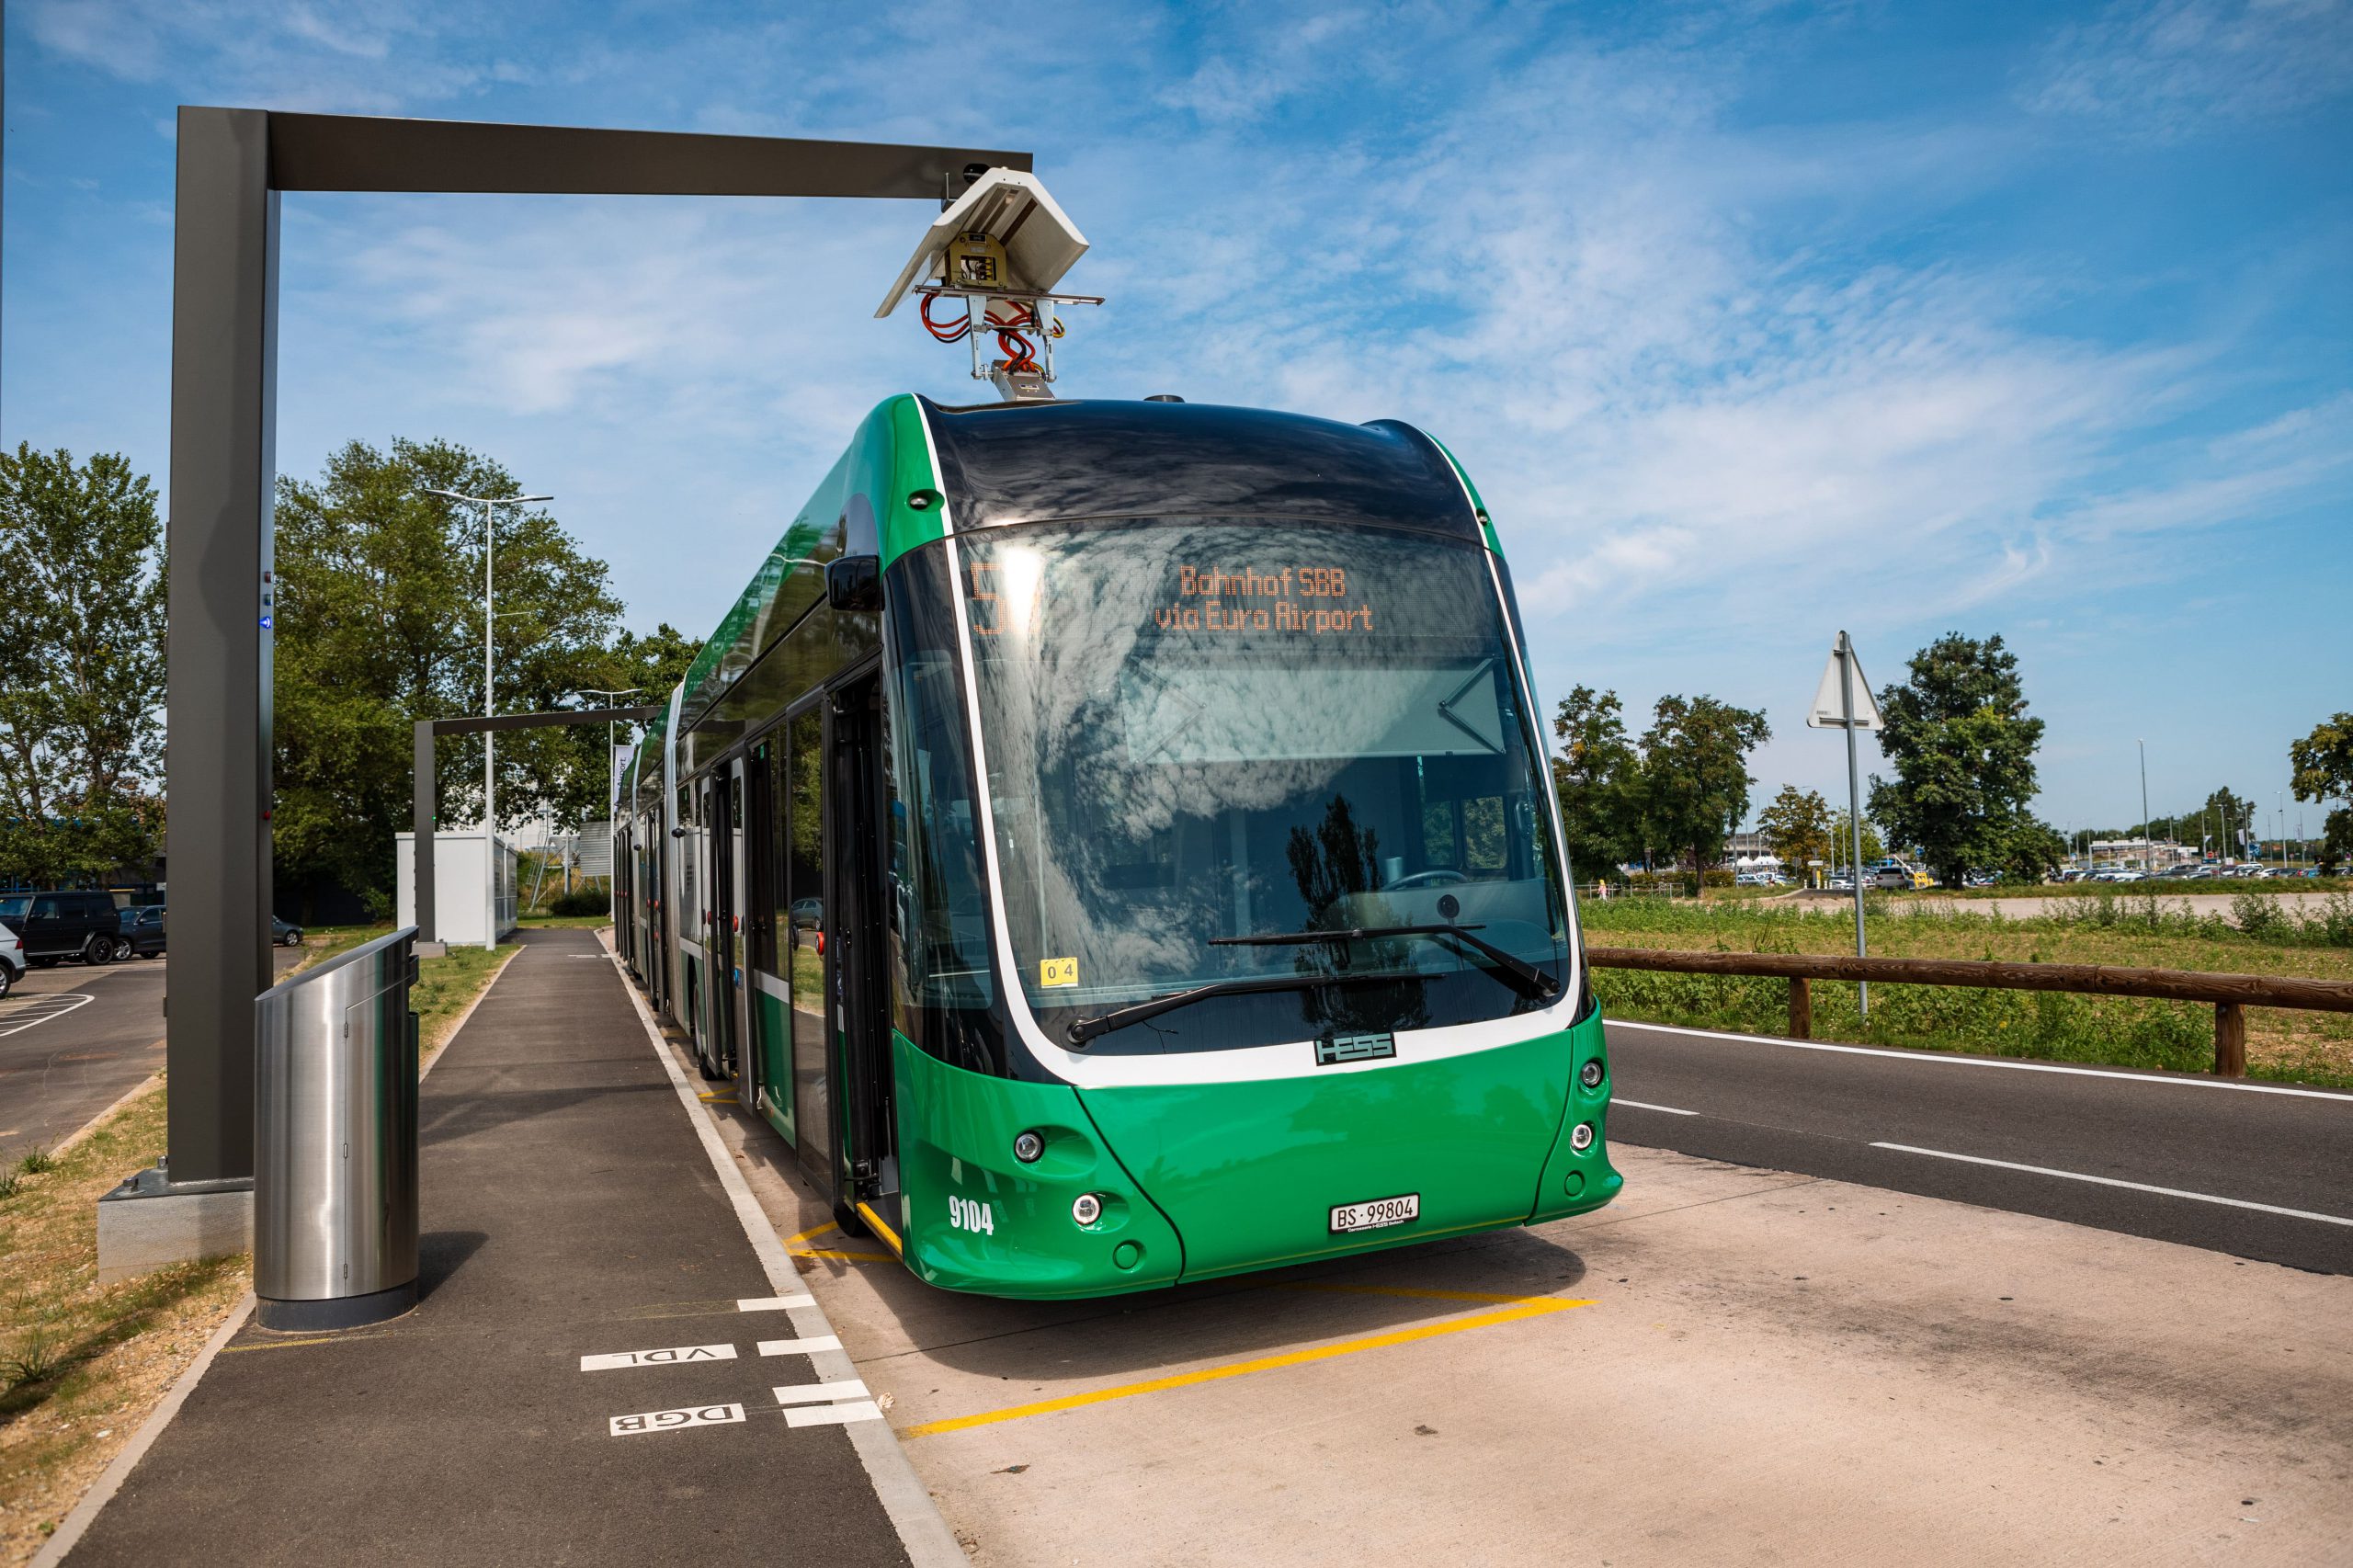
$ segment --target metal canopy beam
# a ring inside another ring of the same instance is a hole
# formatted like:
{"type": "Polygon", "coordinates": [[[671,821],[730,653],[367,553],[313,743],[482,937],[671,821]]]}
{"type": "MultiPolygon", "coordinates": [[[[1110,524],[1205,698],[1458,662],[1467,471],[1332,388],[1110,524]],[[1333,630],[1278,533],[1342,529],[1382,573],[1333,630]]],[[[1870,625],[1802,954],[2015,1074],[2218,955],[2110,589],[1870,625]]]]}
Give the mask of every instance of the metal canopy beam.
{"type": "Polygon", "coordinates": [[[648,722],[664,713],[663,704],[624,708],[552,710],[491,717],[473,716],[419,721],[415,722],[413,758],[413,870],[415,924],[420,943],[438,941],[435,851],[437,762],[434,744],[438,735],[612,722],[648,722]]]}
{"type": "Polygon", "coordinates": [[[268,116],[270,183],[278,190],[314,191],[941,199],[944,175],[961,175],[968,165],[1030,169],[1027,153],[621,130],[275,113],[268,116]]]}
{"type": "MultiPolygon", "coordinates": [[[[246,1178],[253,1172],[253,998],[270,986],[272,570],[278,196],[279,190],[942,199],[972,165],[1031,168],[1029,153],[1011,151],[335,116],[182,106],[177,124],[168,550],[171,602],[166,790],[171,818],[175,980],[168,1017],[170,1182],[246,1178]]],[[[419,741],[421,774],[432,776],[429,735],[419,741]]]]}

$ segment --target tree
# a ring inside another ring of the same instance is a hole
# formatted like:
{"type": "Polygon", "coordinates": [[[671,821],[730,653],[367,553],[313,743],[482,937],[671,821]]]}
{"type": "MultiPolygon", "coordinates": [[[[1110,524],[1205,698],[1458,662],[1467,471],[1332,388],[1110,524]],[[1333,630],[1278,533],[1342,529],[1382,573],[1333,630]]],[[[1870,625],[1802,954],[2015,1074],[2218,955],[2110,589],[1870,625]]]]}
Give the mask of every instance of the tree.
{"type": "MultiPolygon", "coordinates": [[[[1843,865],[1854,858],[1853,812],[1841,809],[1836,812],[1832,829],[1836,861],[1843,865]]],[[[1888,849],[1867,813],[1861,824],[1861,864],[1869,865],[1885,857],[1888,849]]]]}
{"type": "Polygon", "coordinates": [[[623,706],[665,702],[704,647],[702,640],[687,638],[665,621],[652,633],[641,637],[624,629],[612,645],[611,655],[615,665],[612,685],[605,689],[622,690],[638,687],[635,695],[619,700],[623,706]]]}
{"type": "Polygon", "coordinates": [[[1641,757],[1626,736],[1620,700],[1614,692],[1578,686],[1559,704],[1553,724],[1561,753],[1552,762],[1555,789],[1561,801],[1569,863],[1597,876],[1631,858],[1642,848],[1638,795],[1641,757]]]}
{"type": "Polygon", "coordinates": [[[1819,859],[1827,863],[1831,857],[1832,815],[1827,802],[1818,791],[1801,791],[1793,785],[1785,785],[1759,818],[1759,828],[1785,868],[1806,877],[1810,861],[1819,859]]]}
{"type": "Polygon", "coordinates": [[[1707,869],[1720,857],[1727,836],[1747,814],[1751,778],[1745,767],[1747,754],[1770,736],[1763,713],[1739,709],[1704,695],[1695,698],[1662,697],[1654,706],[1653,723],[1641,739],[1642,760],[1639,792],[1643,821],[1658,843],[1688,849],[1691,855],[1694,892],[1702,884],[1707,869]]]}
{"type": "MultiPolygon", "coordinates": [[[[276,861],[289,881],[337,882],[384,911],[393,873],[392,835],[410,821],[413,724],[419,719],[478,713],[482,708],[482,524],[480,511],[423,494],[429,486],[493,496],[519,491],[497,463],[450,443],[394,440],[387,453],[356,441],[333,455],[317,483],[280,477],[276,509],[276,861]]],[[[548,511],[499,507],[494,567],[498,618],[493,641],[495,697],[501,713],[601,704],[583,689],[636,683],[613,679],[612,633],[619,608],[602,562],[585,557],[548,511]]],[[[497,741],[499,825],[507,828],[547,809],[563,824],[601,810],[608,777],[601,726],[508,732],[497,741]]],[[[480,820],[482,742],[471,736],[441,745],[437,765],[436,812],[442,822],[480,820]]]]}
{"type": "Polygon", "coordinates": [[[2326,816],[2320,856],[2324,873],[2334,874],[2340,864],[2353,857],[2353,712],[2338,712],[2290,745],[2291,786],[2296,801],[2324,802],[2332,799],[2345,802],[2326,816]]]}
{"type": "Polygon", "coordinates": [[[22,443],[14,454],[0,453],[0,559],[7,572],[0,595],[0,879],[41,885],[96,881],[119,869],[142,868],[157,851],[164,825],[163,801],[152,790],[160,770],[164,674],[165,583],[155,490],[120,455],[101,453],[78,466],[68,452],[42,453],[22,443]]]}
{"type": "Polygon", "coordinates": [[[1897,840],[1916,844],[1933,874],[1947,886],[1959,885],[1969,868],[2007,864],[2021,830],[2035,824],[2027,807],[2037,790],[2034,755],[2043,730],[2042,721],[2029,717],[2015,660],[1998,635],[1981,641],[1949,632],[1912,658],[1907,683],[1887,686],[1879,695],[1886,724],[1880,744],[1896,771],[1894,782],[1872,779],[1870,812],[1897,840]]]}

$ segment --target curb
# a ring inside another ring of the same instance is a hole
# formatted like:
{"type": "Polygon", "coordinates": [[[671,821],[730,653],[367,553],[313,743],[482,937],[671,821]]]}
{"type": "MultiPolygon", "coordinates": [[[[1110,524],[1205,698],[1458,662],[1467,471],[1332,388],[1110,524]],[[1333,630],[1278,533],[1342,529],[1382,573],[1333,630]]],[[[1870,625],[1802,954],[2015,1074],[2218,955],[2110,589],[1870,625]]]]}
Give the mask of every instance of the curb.
{"type": "Polygon", "coordinates": [[[243,1327],[256,1305],[256,1298],[249,1290],[208,1340],[196,1358],[175,1381],[165,1397],[89,1488],[30,1562],[29,1568],[57,1568],[177,1413],[224,1346],[243,1327]]]}

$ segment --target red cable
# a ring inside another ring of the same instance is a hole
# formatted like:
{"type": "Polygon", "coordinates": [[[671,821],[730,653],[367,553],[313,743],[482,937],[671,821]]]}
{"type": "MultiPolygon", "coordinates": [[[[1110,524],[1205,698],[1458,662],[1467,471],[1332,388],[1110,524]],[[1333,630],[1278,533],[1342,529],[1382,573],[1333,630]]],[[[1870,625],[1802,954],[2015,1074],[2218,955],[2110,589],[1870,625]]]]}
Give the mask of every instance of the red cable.
{"type": "Polygon", "coordinates": [[[972,331],[972,324],[971,310],[968,304],[965,316],[958,323],[945,324],[935,321],[930,312],[935,296],[926,295],[921,299],[920,311],[923,324],[936,339],[942,342],[953,342],[961,340],[972,331]]]}

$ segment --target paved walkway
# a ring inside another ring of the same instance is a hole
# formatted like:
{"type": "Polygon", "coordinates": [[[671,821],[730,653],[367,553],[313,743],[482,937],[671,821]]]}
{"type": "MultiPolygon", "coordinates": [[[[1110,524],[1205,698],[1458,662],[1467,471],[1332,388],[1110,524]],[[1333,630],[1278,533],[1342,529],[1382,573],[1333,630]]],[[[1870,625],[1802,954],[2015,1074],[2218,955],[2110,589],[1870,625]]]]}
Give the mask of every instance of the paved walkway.
{"type": "Polygon", "coordinates": [[[809,1352],[761,1355],[758,1342],[794,1339],[793,1312],[738,1305],[776,1296],[772,1283],[614,969],[590,932],[536,931],[426,1081],[423,1101],[423,1303],[409,1316],[377,1329],[305,1339],[244,1328],[69,1555],[74,1568],[154,1562],[483,1564],[770,1562],[859,1567],[909,1562],[832,1392],[789,1407],[773,1390],[821,1381],[809,1352]],[[699,1412],[731,1418],[674,1428],[654,1412],[699,1412]],[[584,1356],[624,1363],[584,1370],[584,1356]]]}

